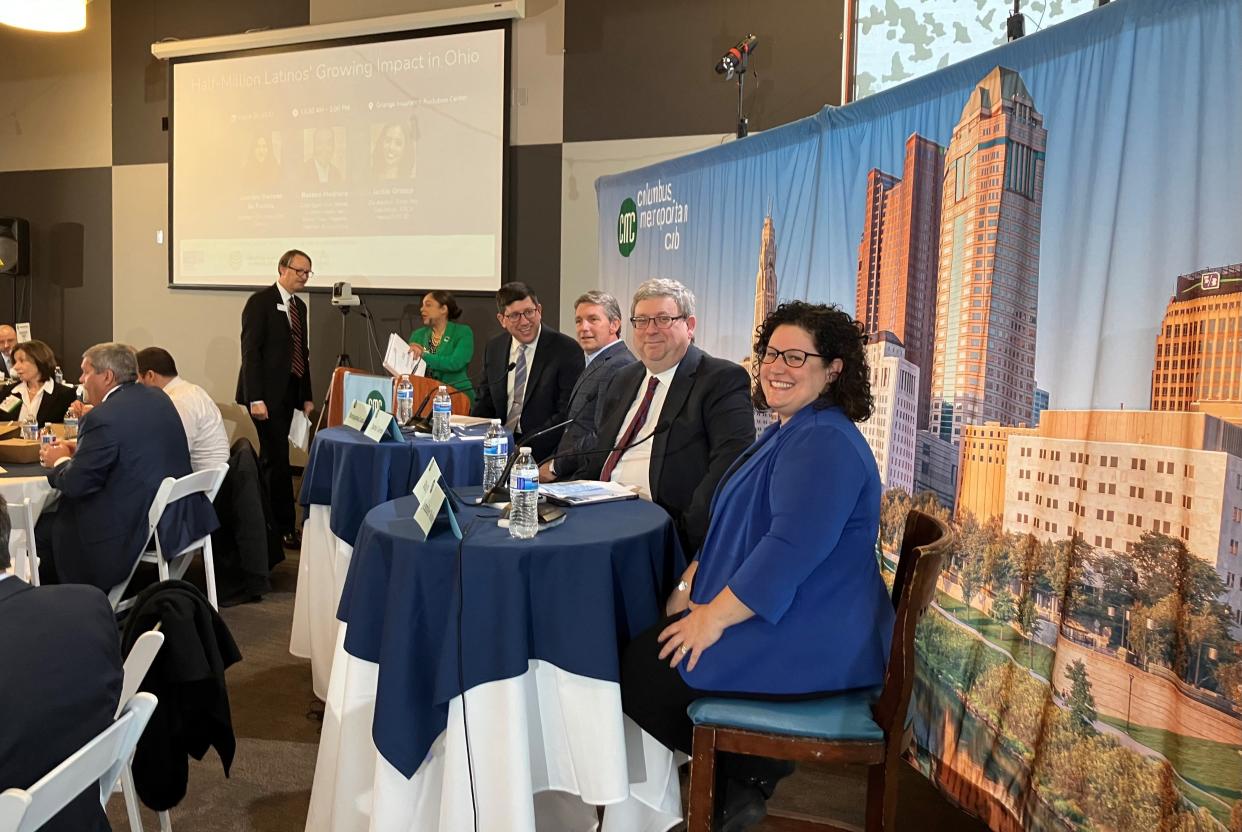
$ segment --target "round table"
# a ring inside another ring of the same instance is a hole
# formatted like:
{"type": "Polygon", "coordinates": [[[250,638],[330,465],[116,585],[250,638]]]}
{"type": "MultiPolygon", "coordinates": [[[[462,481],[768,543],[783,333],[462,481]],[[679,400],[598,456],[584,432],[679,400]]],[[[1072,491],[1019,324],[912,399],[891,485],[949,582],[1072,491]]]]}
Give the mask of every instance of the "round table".
{"type": "Polygon", "coordinates": [[[483,476],[482,434],[469,438],[455,436],[447,442],[436,442],[427,437],[406,434],[402,443],[388,439],[376,442],[356,430],[342,426],[321,430],[314,438],[303,477],[299,501],[305,510],[290,648],[291,654],[311,660],[313,690],[320,699],[325,698],[338,626],[335,613],[356,537],[366,513],[375,506],[409,493],[431,459],[435,459],[450,487],[481,485],[483,476]]]}
{"type": "MultiPolygon", "coordinates": [[[[0,493],[11,510],[27,500],[29,516],[29,526],[31,530],[44,509],[48,507],[58,493],[49,484],[46,470],[38,463],[2,463],[4,473],[0,474],[0,493]]],[[[11,560],[16,570],[17,565],[26,563],[24,554],[27,548],[27,531],[23,523],[14,522],[9,544],[11,560]]],[[[24,579],[30,579],[27,574],[18,574],[24,579]]],[[[17,517],[17,513],[11,511],[10,517],[17,517]]]]}
{"type": "Polygon", "coordinates": [[[565,523],[521,542],[496,526],[494,509],[466,506],[459,519],[466,537],[460,545],[442,516],[426,541],[413,519],[418,500],[410,495],[381,505],[367,513],[356,542],[338,612],[340,621],[306,830],[455,830],[473,828],[471,782],[478,798],[479,828],[534,832],[535,828],[596,829],[596,806],[607,805],[605,829],[667,829],[680,821],[680,793],[674,755],[622,716],[618,667],[623,644],[659,619],[665,597],[685,565],[673,524],[662,508],[638,499],[569,509],[565,523]],[[474,781],[465,762],[470,749],[474,781]]]}

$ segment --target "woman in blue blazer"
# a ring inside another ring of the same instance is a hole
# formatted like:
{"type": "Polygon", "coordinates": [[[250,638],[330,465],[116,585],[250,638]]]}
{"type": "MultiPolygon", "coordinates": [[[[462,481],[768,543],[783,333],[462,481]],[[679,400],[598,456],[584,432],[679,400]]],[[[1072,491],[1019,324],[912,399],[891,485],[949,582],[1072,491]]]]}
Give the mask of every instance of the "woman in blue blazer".
{"type": "MultiPolygon", "coordinates": [[[[770,408],[779,419],[734,464],[715,491],[706,541],[666,604],[668,619],[635,639],[624,654],[621,678],[623,708],[643,729],[669,747],[690,753],[693,729],[685,708],[704,695],[803,700],[882,683],[895,615],[875,557],[882,489],[873,453],[855,423],[867,419],[873,410],[863,332],[851,317],[835,307],[795,302],[780,305],[757,331],[755,405],[770,408]]],[[[741,828],[764,815],[763,803],[778,778],[791,770],[766,760],[724,754],[720,770],[725,779],[725,828],[741,828]]]]}

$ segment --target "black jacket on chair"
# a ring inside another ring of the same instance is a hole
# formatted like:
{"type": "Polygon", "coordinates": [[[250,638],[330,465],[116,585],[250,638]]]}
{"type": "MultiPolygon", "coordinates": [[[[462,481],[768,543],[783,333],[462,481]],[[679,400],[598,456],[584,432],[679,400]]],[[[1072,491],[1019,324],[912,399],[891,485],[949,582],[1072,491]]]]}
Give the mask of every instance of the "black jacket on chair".
{"type": "MultiPolygon", "coordinates": [[[[678,366],[663,405],[652,444],[649,476],[653,501],[672,515],[686,556],[692,558],[705,539],[711,499],[719,481],[731,464],[755,439],[753,407],[750,398],[750,377],[739,364],[712,357],[692,344],[678,366]]],[[[582,479],[598,479],[608,456],[606,450],[616,446],[626,427],[622,424],[646,377],[646,367],[638,361],[617,372],[604,395],[605,419],[598,429],[596,452],[582,457],[585,461],[575,475],[582,479]]],[[[646,426],[639,435],[651,432],[646,426]]]]}
{"type": "MultiPolygon", "coordinates": [[[[581,348],[574,339],[542,325],[531,370],[526,382],[525,399],[515,438],[519,445],[523,443],[523,438],[566,419],[570,397],[575,383],[584,369],[585,359],[581,348]]],[[[471,414],[480,417],[506,419],[509,407],[507,388],[512,338],[507,332],[494,337],[487,342],[484,353],[484,378],[471,414]]],[[[560,440],[561,431],[553,432],[533,442],[532,452],[537,462],[550,456],[560,440]]]]}
{"type": "MultiPolygon", "coordinates": [[[[66,412],[76,398],[76,392],[75,388],[65,385],[53,383],[53,389],[49,392],[45,392],[41,400],[36,416],[36,421],[41,425],[48,423],[63,423],[66,412]]],[[[25,383],[18,381],[14,383],[7,383],[0,387],[0,401],[7,397],[11,394],[16,395],[16,388],[25,383]]],[[[0,410],[0,422],[16,421],[21,410],[19,408],[10,413],[0,410]]]]}
{"type": "Polygon", "coordinates": [[[226,625],[199,589],[186,582],[170,580],[152,585],[140,594],[127,619],[122,642],[126,654],[140,635],[159,623],[166,640],[139,689],[153,693],[160,700],[138,745],[132,767],[138,795],[149,808],[159,811],[171,809],[184,798],[188,780],[188,754],[201,761],[210,746],[217,750],[227,777],[236,749],[224,671],[242,657],[226,625]]]}
{"type": "MultiPolygon", "coordinates": [[[[249,296],[242,313],[241,363],[235,401],[247,407],[253,402],[263,401],[271,413],[284,406],[292,369],[292,339],[288,315],[286,311],[277,285],[273,284],[249,296]]],[[[305,303],[293,295],[291,302],[297,305],[303,324],[303,353],[306,357],[307,370],[300,382],[296,407],[313,400],[310,376],[310,356],[308,340],[308,311],[305,303]]]]}
{"type": "MultiPolygon", "coordinates": [[[[115,619],[106,597],[96,588],[75,585],[32,587],[14,576],[0,581],[0,711],[0,791],[13,787],[28,788],[113,722],[122,686],[121,654],[115,619]]],[[[110,829],[99,801],[99,788],[92,785],[41,828],[46,832],[86,832],[110,829]]]]}

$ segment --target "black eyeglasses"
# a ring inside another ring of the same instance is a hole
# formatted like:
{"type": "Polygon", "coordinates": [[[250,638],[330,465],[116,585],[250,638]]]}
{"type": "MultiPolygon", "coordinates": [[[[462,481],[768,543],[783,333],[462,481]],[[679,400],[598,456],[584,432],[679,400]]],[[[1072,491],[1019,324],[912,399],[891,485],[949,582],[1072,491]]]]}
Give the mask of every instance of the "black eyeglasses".
{"type": "Polygon", "coordinates": [[[285,266],[299,276],[308,279],[312,277],[314,273],[311,269],[301,269],[290,266],[285,266]]]}
{"type": "Polygon", "coordinates": [[[538,312],[538,308],[532,308],[503,314],[503,316],[510,324],[515,324],[524,317],[528,321],[533,321],[538,312]]]}
{"type": "Polygon", "coordinates": [[[668,315],[659,315],[649,317],[645,316],[631,317],[630,322],[636,330],[645,330],[650,324],[654,324],[657,329],[664,330],[670,328],[673,322],[677,320],[683,320],[687,317],[683,315],[672,316],[668,315]]]}
{"type": "Polygon", "coordinates": [[[789,368],[798,368],[804,365],[808,357],[816,357],[825,358],[821,355],[797,349],[778,350],[768,346],[760,355],[760,359],[763,364],[771,364],[781,357],[789,368]]]}

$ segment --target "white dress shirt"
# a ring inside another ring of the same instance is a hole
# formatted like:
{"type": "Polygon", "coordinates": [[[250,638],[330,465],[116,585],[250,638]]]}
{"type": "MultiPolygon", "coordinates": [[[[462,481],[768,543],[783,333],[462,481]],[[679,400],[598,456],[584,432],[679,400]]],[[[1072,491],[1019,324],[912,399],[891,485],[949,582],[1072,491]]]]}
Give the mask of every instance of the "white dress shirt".
{"type": "Polygon", "coordinates": [[[14,387],[12,392],[21,398],[22,405],[18,415],[18,421],[38,422],[38,411],[44,394],[50,394],[53,389],[54,382],[49,379],[42,385],[32,397],[25,382],[20,382],[14,387]]]}
{"type": "MultiPolygon", "coordinates": [[[[661,412],[678,364],[654,376],[660,380],[654,392],[644,424],[631,441],[632,447],[622,454],[611,474],[611,481],[635,488],[642,499],[651,500],[650,465],[654,440],[641,441],[653,433],[659,421],[661,412]]],[[[653,374],[648,370],[644,376],[635,398],[622,421],[615,442],[618,446],[637,412],[653,374]]]]}
{"type": "Polygon", "coordinates": [[[622,339],[619,338],[590,353],[584,353],[586,365],[589,365],[596,358],[602,355],[608,349],[618,344],[622,343],[622,339]]]}
{"type": "Polygon", "coordinates": [[[228,438],[219,408],[205,390],[197,385],[186,381],[178,376],[170,380],[163,389],[175,406],[183,424],[188,442],[192,471],[197,472],[211,465],[228,464],[229,454],[228,438]]]}
{"type": "MultiPolygon", "coordinates": [[[[529,382],[534,364],[534,356],[542,330],[541,325],[534,339],[530,343],[525,345],[526,349],[526,367],[527,389],[529,389],[529,382]]],[[[515,370],[511,369],[507,371],[507,389],[505,413],[500,414],[503,421],[513,402],[515,370]]],[[[509,364],[515,364],[518,358],[519,348],[523,346],[517,339],[511,337],[511,342],[509,354],[509,364]]]]}

